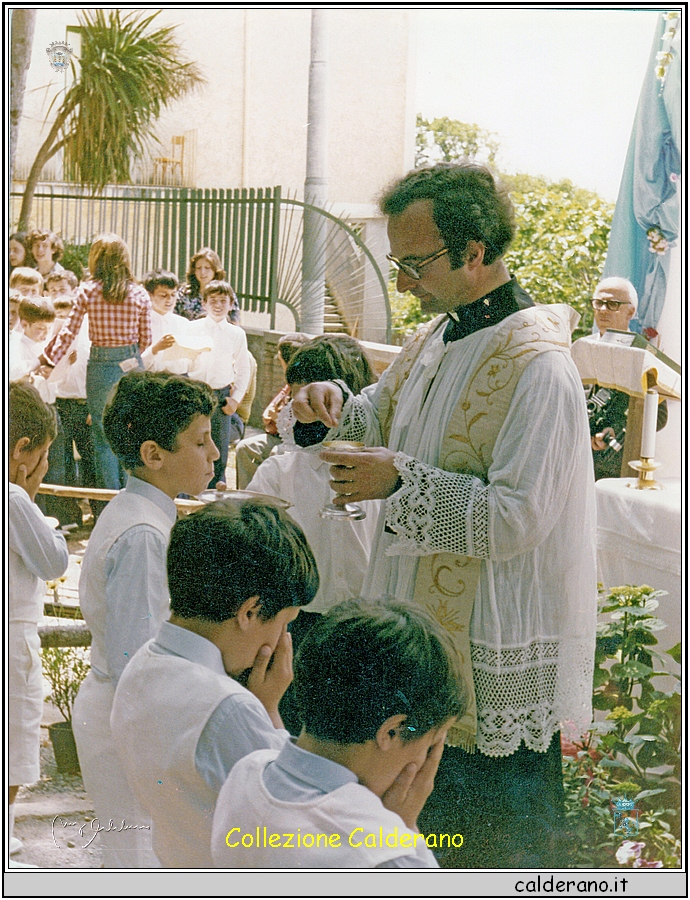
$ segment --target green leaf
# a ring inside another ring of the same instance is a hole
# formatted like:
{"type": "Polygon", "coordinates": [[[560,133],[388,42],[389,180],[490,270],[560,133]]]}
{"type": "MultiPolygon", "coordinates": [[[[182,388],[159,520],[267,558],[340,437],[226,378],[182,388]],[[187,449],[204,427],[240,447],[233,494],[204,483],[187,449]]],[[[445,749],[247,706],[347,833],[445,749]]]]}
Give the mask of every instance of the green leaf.
{"type": "Polygon", "coordinates": [[[675,645],[666,651],[666,652],[676,663],[680,664],[682,659],[682,653],[681,644],[680,642],[675,645]]]}
{"type": "Polygon", "coordinates": [[[648,677],[654,671],[651,667],[643,664],[635,660],[630,660],[625,663],[614,664],[611,669],[612,674],[618,679],[624,678],[627,679],[643,679],[648,677]]]}

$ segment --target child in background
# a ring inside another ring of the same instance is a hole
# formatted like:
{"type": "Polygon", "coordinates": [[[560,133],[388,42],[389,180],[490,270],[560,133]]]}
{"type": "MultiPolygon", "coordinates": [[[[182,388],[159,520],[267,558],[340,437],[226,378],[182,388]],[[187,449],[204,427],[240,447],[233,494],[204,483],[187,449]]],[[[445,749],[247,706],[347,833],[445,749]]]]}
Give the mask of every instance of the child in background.
{"type": "Polygon", "coordinates": [[[125,373],[143,368],[140,355],[151,343],[150,300],[148,294],[133,278],[128,247],[120,237],[114,234],[101,234],[92,244],[89,255],[90,280],[83,283],[78,290],[71,316],[62,329],[49,343],[42,354],[41,363],[45,370],[51,369],[67,354],[81,327],[84,316],[88,313],[88,325],[91,348],[87,368],[87,402],[92,421],[98,487],[116,489],[121,487],[120,467],[105,438],[103,431],[103,412],[110,391],[125,373]]]}
{"type": "Polygon", "coordinates": [[[44,292],[53,300],[60,296],[71,296],[76,290],[78,283],[76,276],[69,270],[63,270],[63,271],[50,274],[44,279],[44,292]]]}
{"type": "Polygon", "coordinates": [[[9,288],[18,290],[22,296],[28,299],[40,297],[43,292],[43,278],[37,270],[23,266],[20,266],[12,271],[9,281],[9,288]]]}
{"type": "Polygon", "coordinates": [[[43,709],[42,669],[39,655],[40,641],[37,630],[45,597],[45,580],[60,577],[66,570],[69,558],[65,539],[46,520],[34,502],[37,490],[47,470],[49,447],[57,432],[54,413],[41,399],[35,388],[28,384],[12,383],[9,390],[9,463],[8,529],[9,594],[8,599],[8,637],[9,821],[10,853],[19,852],[22,843],[13,838],[15,808],[14,803],[20,785],[38,781],[40,777],[40,725],[43,709]]]}
{"type": "Polygon", "coordinates": [[[19,324],[19,305],[22,299],[22,295],[16,288],[11,288],[9,291],[9,299],[8,303],[9,309],[9,329],[10,337],[13,331],[21,331],[21,328],[19,324]]]}
{"type": "Polygon", "coordinates": [[[203,307],[205,318],[196,320],[189,325],[189,334],[209,339],[212,345],[211,351],[199,354],[189,370],[190,376],[206,382],[214,389],[219,404],[212,419],[212,437],[220,452],[220,456],[215,465],[214,479],[209,487],[214,487],[218,481],[225,482],[225,471],[227,463],[229,443],[240,440],[244,431],[244,424],[236,412],[249,386],[250,372],[246,335],[240,327],[232,324],[227,319],[233,295],[232,287],[225,281],[212,281],[205,288],[203,294],[203,307]]]}
{"type": "MultiPolygon", "coordinates": [[[[56,405],[64,438],[63,483],[70,486],[96,487],[95,454],[91,424],[86,398],[86,371],[90,350],[87,316],[85,316],[79,333],[68,354],[62,358],[53,371],[50,380],[56,391],[56,405]],[[73,449],[75,445],[80,458],[76,462],[73,449]]],[[[73,298],[67,294],[55,297],[54,304],[56,315],[54,333],[58,332],[69,317],[73,306],[73,298]]],[[[71,500],[72,520],[79,526],[83,525],[81,508],[75,500],[71,500]]],[[[98,505],[98,501],[90,501],[92,511],[97,516],[103,508],[103,504],[98,505]]]]}
{"type": "MultiPolygon", "coordinates": [[[[53,377],[45,378],[37,373],[41,355],[53,326],[57,319],[56,310],[48,297],[39,297],[34,299],[23,299],[19,306],[19,317],[22,334],[14,333],[10,341],[10,381],[24,379],[35,386],[44,402],[56,409],[57,386],[53,377]]],[[[77,502],[70,498],[40,496],[37,501],[39,508],[47,515],[56,517],[62,526],[78,525],[81,520],[81,511],[77,502]]],[[[52,484],[65,484],[65,465],[66,445],[64,429],[58,414],[57,419],[57,434],[50,448],[48,469],[44,482],[52,484]]]]}
{"type": "MultiPolygon", "coordinates": [[[[277,416],[290,400],[290,386],[286,383],[265,409],[262,416],[265,433],[243,439],[236,447],[237,489],[245,490],[259,466],[281,442],[277,426],[277,416]]],[[[289,333],[281,336],[278,342],[276,357],[284,373],[292,357],[309,339],[308,335],[300,333],[289,333]]]]}
{"type": "MultiPolygon", "coordinates": [[[[302,611],[291,629],[296,649],[305,634],[331,606],[360,594],[383,501],[367,501],[361,504],[367,516],[361,521],[324,519],[319,516],[320,509],[332,500],[330,465],[319,458],[326,427],[316,422],[318,428],[303,425],[303,443],[315,442],[312,446],[285,448],[284,452],[273,454],[261,464],[248,486],[249,490],[270,494],[291,503],[290,514],[304,531],[317,561],[321,580],[319,592],[313,603],[302,611]]],[[[327,334],[312,339],[298,350],[287,367],[286,378],[291,387],[314,381],[342,379],[352,391],[358,392],[375,381],[371,367],[358,341],[350,336],[327,334]]],[[[294,692],[292,687],[286,694],[280,709],[287,728],[294,734],[299,725],[294,704],[294,692]]]]}
{"type": "Polygon", "coordinates": [[[65,271],[59,261],[62,257],[64,252],[64,245],[61,239],[51,231],[33,230],[27,234],[25,246],[35,261],[35,267],[44,278],[51,273],[61,272],[65,271]]]}
{"type": "Polygon", "coordinates": [[[233,764],[255,749],[281,749],[288,737],[278,714],[278,701],[292,677],[292,649],[286,626],[297,615],[298,607],[312,600],[318,585],[318,570],[303,534],[287,515],[273,505],[222,500],[179,520],[172,529],[167,558],[172,617],[162,625],[157,636],[139,651],[121,676],[113,706],[112,731],[133,791],[153,819],[154,848],[163,867],[211,867],[211,823],[216,797],[233,764]]]}
{"type": "Polygon", "coordinates": [[[23,266],[30,266],[33,261],[26,250],[26,238],[27,236],[25,232],[18,232],[10,235],[9,240],[8,257],[11,273],[15,268],[23,266]]]}
{"type": "Polygon", "coordinates": [[[156,371],[164,371],[180,375],[187,374],[191,360],[187,358],[165,360],[163,352],[171,347],[188,332],[188,320],[174,312],[179,282],[174,273],[159,269],[147,274],[144,279],[143,284],[150,297],[152,309],[151,316],[152,342],[142,355],[142,362],[147,370],[156,371]]]}
{"type": "Polygon", "coordinates": [[[50,299],[38,296],[34,298],[23,298],[18,305],[18,314],[20,329],[12,334],[9,345],[9,381],[26,379],[32,382],[45,402],[53,404],[55,400],[55,387],[35,372],[42,352],[50,335],[56,316],[56,312],[50,299]]]}
{"type": "Polygon", "coordinates": [[[431,790],[449,726],[464,710],[465,702],[448,637],[441,626],[412,604],[367,604],[351,601],[333,609],[310,631],[296,657],[294,682],[303,728],[296,742],[288,742],[280,749],[254,751],[236,764],[218,796],[212,834],[212,855],[216,868],[435,868],[439,866],[417,829],[416,820],[431,790]],[[291,846],[286,846],[286,832],[292,836],[291,846]]]}
{"type": "MultiPolygon", "coordinates": [[[[202,318],[204,314],[203,307],[203,291],[211,281],[226,281],[226,273],[222,266],[220,258],[213,249],[206,247],[201,249],[191,257],[186,273],[187,283],[179,289],[176,301],[175,312],[191,321],[202,318]]],[[[240,325],[240,312],[239,303],[234,291],[231,286],[231,301],[228,319],[232,324],[240,325]]]]}
{"type": "MultiPolygon", "coordinates": [[[[211,439],[210,419],[216,400],[206,384],[163,373],[131,372],[120,380],[104,415],[104,433],[128,474],[127,486],[109,503],[96,522],[84,555],[79,584],[80,609],[92,634],[91,669],[74,702],[73,726],[85,786],[100,822],[125,822],[142,827],[150,823],[129,789],[110,727],[110,716],[115,689],[123,670],[139,648],[156,633],[169,612],[165,557],[170,531],[176,519],[175,497],[182,492],[195,495],[207,487],[218,452],[211,439]]],[[[151,848],[151,832],[141,828],[111,831],[101,835],[105,867],[144,867],[157,864],[151,848]]]]}

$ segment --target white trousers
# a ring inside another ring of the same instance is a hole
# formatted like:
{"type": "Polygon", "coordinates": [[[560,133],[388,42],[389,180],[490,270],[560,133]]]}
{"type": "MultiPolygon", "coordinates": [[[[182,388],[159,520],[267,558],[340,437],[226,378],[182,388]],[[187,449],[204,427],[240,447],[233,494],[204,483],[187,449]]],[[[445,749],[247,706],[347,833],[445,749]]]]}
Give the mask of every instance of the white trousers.
{"type": "Polygon", "coordinates": [[[13,786],[33,783],[40,779],[40,726],[43,710],[43,694],[42,671],[39,652],[40,642],[36,623],[10,622],[8,630],[8,727],[9,785],[13,786]]]}
{"type": "Polygon", "coordinates": [[[73,727],[85,789],[94,804],[95,813],[103,829],[94,840],[94,847],[98,842],[102,848],[104,867],[109,868],[157,868],[161,866],[152,850],[152,826],[150,817],[145,813],[131,791],[117,749],[117,736],[111,733],[110,718],[114,695],[112,683],[98,680],[91,671],[81,686],[74,704],[73,727]]]}

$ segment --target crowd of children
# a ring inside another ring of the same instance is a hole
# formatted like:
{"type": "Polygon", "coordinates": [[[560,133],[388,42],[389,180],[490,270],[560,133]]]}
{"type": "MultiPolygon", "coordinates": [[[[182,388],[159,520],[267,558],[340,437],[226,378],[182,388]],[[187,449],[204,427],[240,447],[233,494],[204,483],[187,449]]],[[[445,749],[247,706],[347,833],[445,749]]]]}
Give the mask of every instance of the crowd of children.
{"type": "MultiPolygon", "coordinates": [[[[364,522],[319,520],[318,511],[330,498],[328,466],[318,458],[325,429],[310,426],[279,434],[292,389],[311,380],[341,380],[355,393],[376,379],[359,343],[346,336],[286,335],[278,345],[287,383],[263,414],[266,434],[249,446],[238,486],[286,500],[291,511],[265,498],[218,501],[176,521],[175,497],[198,494],[224,480],[230,442],[242,437],[257,371],[243,330],[233,323],[237,301],[216,254],[207,247],[192,257],[183,289],[174,273],[158,269],[136,282],[125,243],[115,234],[100,235],[91,246],[88,277],[81,283],[58,263],[63,247],[54,234],[39,232],[11,237],[10,352],[10,827],[18,786],[37,780],[42,691],[38,629],[44,594],[42,579],[59,577],[68,565],[66,540],[35,504],[41,481],[119,489],[113,501],[101,505],[84,556],[79,585],[80,608],[92,636],[91,669],[74,703],[73,726],[86,790],[99,820],[126,823],[100,835],[105,867],[428,867],[437,865],[415,823],[433,784],[448,725],[464,711],[464,694],[444,632],[422,613],[388,603],[357,602],[378,514],[378,501],[368,503],[364,522]],[[396,838],[373,847],[370,838],[381,831],[396,838]],[[297,852],[283,840],[287,833],[299,834],[297,852]],[[298,651],[293,679],[293,635],[298,651]]],[[[78,504],[59,506],[61,525],[80,524],[78,504]]]]}

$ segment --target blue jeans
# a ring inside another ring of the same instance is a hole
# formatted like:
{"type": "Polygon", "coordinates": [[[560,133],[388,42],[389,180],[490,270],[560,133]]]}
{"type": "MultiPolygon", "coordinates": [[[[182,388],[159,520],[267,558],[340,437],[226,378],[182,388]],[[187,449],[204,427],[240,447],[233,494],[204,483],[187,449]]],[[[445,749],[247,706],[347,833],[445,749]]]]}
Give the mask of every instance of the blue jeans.
{"type": "Polygon", "coordinates": [[[229,416],[224,413],[221,408],[226,397],[230,395],[232,389],[228,386],[223,388],[214,390],[218,404],[211,418],[211,433],[212,439],[220,453],[219,459],[214,462],[214,476],[208,487],[213,489],[218,481],[225,481],[225,472],[227,464],[229,444],[240,440],[244,432],[244,424],[236,413],[229,416]]]}
{"type": "Polygon", "coordinates": [[[94,446],[97,487],[118,490],[124,487],[125,477],[120,463],[108,444],[103,431],[103,413],[110,394],[124,374],[119,363],[125,360],[135,358],[138,364],[136,369],[143,370],[138,344],[119,347],[101,347],[92,345],[87,367],[86,383],[87,403],[92,419],[92,433],[94,446]]]}

